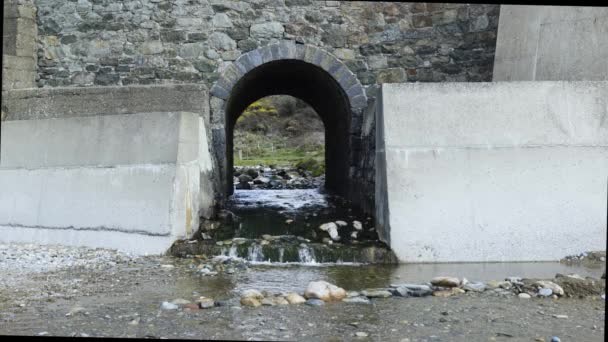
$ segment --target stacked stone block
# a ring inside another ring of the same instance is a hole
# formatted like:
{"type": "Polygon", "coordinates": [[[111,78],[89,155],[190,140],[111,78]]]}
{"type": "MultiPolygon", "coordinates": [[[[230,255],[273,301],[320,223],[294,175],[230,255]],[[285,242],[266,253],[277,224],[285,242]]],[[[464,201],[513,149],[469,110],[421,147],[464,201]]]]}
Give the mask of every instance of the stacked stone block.
{"type": "Polygon", "coordinates": [[[22,0],[9,0],[4,2],[3,27],[2,81],[2,90],[34,87],[36,84],[37,70],[36,51],[37,50],[36,41],[37,32],[36,25],[36,9],[30,1],[22,0]]]}

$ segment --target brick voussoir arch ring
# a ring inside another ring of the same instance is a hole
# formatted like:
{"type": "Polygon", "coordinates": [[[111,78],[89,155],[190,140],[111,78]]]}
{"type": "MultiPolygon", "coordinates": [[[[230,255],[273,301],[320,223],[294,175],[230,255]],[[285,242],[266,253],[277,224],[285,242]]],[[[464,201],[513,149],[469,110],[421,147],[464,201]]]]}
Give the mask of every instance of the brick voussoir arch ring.
{"type": "Polygon", "coordinates": [[[312,64],[324,70],[335,79],[349,99],[350,106],[353,113],[363,110],[367,105],[367,97],[364,89],[354,73],[349,70],[339,59],[327,51],[311,45],[300,44],[290,41],[265,46],[242,55],[236,60],[225,68],[220,77],[211,88],[210,95],[218,98],[224,101],[227,101],[235,84],[248,72],[257,67],[269,62],[288,59],[301,61],[312,64]]]}

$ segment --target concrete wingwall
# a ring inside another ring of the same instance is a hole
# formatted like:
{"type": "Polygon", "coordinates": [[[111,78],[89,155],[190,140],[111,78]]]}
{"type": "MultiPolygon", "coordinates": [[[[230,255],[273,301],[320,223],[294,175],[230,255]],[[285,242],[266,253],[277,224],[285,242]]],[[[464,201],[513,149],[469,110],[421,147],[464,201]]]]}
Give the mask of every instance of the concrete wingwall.
{"type": "Polygon", "coordinates": [[[382,238],[389,243],[402,262],[529,261],[558,260],[566,255],[605,248],[608,205],[608,81],[570,82],[545,81],[541,82],[449,83],[382,84],[377,117],[377,227],[382,238]]]}
{"type": "Polygon", "coordinates": [[[513,5],[501,5],[493,75],[493,81],[542,81],[549,80],[592,81],[608,79],[608,7],[533,6],[513,5]]]}
{"type": "Polygon", "coordinates": [[[1,126],[0,149],[0,241],[61,244],[113,248],[138,254],[164,253],[176,239],[191,237],[199,227],[199,217],[210,215],[213,203],[213,192],[209,175],[212,168],[205,122],[208,118],[207,93],[205,86],[195,85],[147,86],[111,88],[55,88],[51,90],[27,89],[9,91],[4,103],[8,114],[1,126]]]}

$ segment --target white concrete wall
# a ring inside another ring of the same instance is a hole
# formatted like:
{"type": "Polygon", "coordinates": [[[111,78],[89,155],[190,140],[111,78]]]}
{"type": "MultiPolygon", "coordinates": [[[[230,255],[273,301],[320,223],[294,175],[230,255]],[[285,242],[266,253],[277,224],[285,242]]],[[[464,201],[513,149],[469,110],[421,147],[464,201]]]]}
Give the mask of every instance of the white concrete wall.
{"type": "Polygon", "coordinates": [[[380,111],[378,116],[377,173],[377,203],[378,229],[382,231],[402,262],[525,261],[557,260],[569,254],[605,249],[608,206],[608,82],[499,82],[495,83],[443,83],[383,84],[380,111]]]}
{"type": "Polygon", "coordinates": [[[199,212],[212,202],[213,194],[201,192],[201,175],[210,170],[211,161],[208,152],[201,154],[207,147],[203,118],[197,113],[179,112],[156,112],[151,113],[58,117],[47,119],[2,121],[0,141],[0,241],[55,243],[120,249],[137,254],[165,252],[177,238],[188,238],[199,228],[199,212]]]}
{"type": "Polygon", "coordinates": [[[493,81],[573,80],[608,80],[608,7],[533,6],[513,5],[501,5],[493,74],[493,81]]]}

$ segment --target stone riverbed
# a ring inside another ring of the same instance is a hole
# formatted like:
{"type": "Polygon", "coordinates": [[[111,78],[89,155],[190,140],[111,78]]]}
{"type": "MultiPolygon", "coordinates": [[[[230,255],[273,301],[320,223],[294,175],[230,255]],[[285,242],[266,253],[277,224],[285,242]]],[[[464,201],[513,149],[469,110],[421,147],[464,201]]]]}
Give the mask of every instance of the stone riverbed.
{"type": "Polygon", "coordinates": [[[314,266],[287,264],[254,264],[224,257],[219,259],[179,258],[163,256],[135,257],[109,250],[66,247],[6,244],[0,247],[0,334],[19,335],[86,336],[157,338],[248,340],[375,341],[562,341],[604,341],[605,301],[598,292],[578,298],[577,288],[564,285],[565,295],[542,297],[540,287],[527,287],[531,298],[522,298],[516,294],[516,282],[535,283],[527,278],[561,281],[555,274],[577,274],[583,282],[593,280],[592,290],[604,293],[605,279],[599,279],[605,269],[605,262],[582,266],[553,263],[424,264],[406,265],[318,264],[314,266]],[[241,296],[249,290],[256,290],[271,298],[292,292],[303,295],[310,282],[323,280],[342,288],[351,296],[355,290],[366,302],[328,301],[319,306],[304,304],[246,306],[241,304],[241,296]],[[437,292],[441,289],[429,283],[434,277],[447,275],[458,278],[460,289],[464,277],[471,283],[482,282],[486,287],[483,292],[447,290],[454,293],[446,297],[439,295],[377,298],[369,294],[370,289],[389,289],[393,286],[406,283],[430,286],[437,292]],[[223,267],[216,270],[216,275],[200,274],[201,266],[232,265],[232,273],[223,267]],[[510,285],[504,279],[512,276],[522,277],[510,285]],[[206,309],[198,309],[210,300],[212,304],[206,309]]]}

